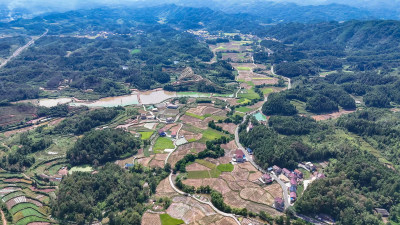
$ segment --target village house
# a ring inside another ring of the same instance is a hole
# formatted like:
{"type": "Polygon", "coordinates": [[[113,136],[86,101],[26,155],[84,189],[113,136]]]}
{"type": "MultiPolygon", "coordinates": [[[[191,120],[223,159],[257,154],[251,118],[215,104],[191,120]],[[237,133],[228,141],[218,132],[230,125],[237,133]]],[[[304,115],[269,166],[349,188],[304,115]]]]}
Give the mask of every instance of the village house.
{"type": "Polygon", "coordinates": [[[168,103],[167,108],[172,109],[178,109],[179,106],[174,104],[169,104],[168,103]]]}
{"type": "Polygon", "coordinates": [[[262,176],[262,180],[266,183],[267,183],[267,184],[272,182],[272,178],[269,174],[265,174],[262,176]]]}
{"type": "Polygon", "coordinates": [[[239,149],[235,151],[234,157],[234,161],[239,162],[244,162],[245,160],[245,155],[242,150],[239,149]]]}
{"type": "Polygon", "coordinates": [[[278,197],[276,199],[275,197],[274,204],[275,208],[278,210],[283,211],[284,209],[284,202],[282,198],[278,197]]]}
{"type": "Polygon", "coordinates": [[[322,173],[317,173],[316,178],[317,179],[321,179],[325,178],[325,175],[322,173]]]}
{"type": "Polygon", "coordinates": [[[167,123],[171,123],[175,121],[174,120],[172,117],[168,117],[166,120],[167,123]]]}
{"type": "Polygon", "coordinates": [[[290,181],[291,186],[296,186],[297,188],[297,180],[294,178],[293,177],[290,181]]]}
{"type": "Polygon", "coordinates": [[[307,162],[305,165],[307,169],[308,169],[312,172],[316,170],[316,166],[311,163],[312,162],[307,162]]]}
{"type": "Polygon", "coordinates": [[[290,188],[290,192],[297,192],[297,187],[295,186],[291,186],[290,188]]]}
{"type": "Polygon", "coordinates": [[[175,131],[174,130],[171,134],[172,139],[173,138],[176,138],[177,132],[175,131]]]}
{"type": "Polygon", "coordinates": [[[303,174],[300,170],[296,169],[295,168],[294,172],[298,178],[303,178],[303,174]]]}
{"type": "Polygon", "coordinates": [[[291,173],[288,169],[284,168],[282,170],[283,175],[284,175],[288,178],[290,178],[290,175],[291,173]]]}
{"type": "Polygon", "coordinates": [[[144,120],[147,118],[146,113],[141,113],[141,119],[144,120]]]}
{"type": "Polygon", "coordinates": [[[282,170],[281,168],[275,165],[272,167],[275,174],[277,175],[281,174],[282,170]]]}
{"type": "Polygon", "coordinates": [[[383,217],[389,217],[389,213],[386,209],[380,208],[375,208],[374,211],[378,214],[379,214],[383,217]]]}
{"type": "Polygon", "coordinates": [[[153,107],[152,112],[158,112],[158,108],[154,108],[153,107]]]}
{"type": "Polygon", "coordinates": [[[247,152],[251,155],[253,154],[253,150],[249,148],[246,148],[247,152]]]}
{"type": "Polygon", "coordinates": [[[291,203],[294,203],[296,201],[297,197],[297,196],[296,192],[290,192],[290,199],[291,203]]]}

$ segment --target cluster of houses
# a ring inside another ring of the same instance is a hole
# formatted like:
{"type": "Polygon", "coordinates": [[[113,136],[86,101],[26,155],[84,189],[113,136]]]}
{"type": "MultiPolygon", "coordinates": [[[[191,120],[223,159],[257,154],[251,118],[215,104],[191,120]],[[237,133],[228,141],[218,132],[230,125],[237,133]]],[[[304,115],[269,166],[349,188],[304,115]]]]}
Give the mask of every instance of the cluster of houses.
{"type": "Polygon", "coordinates": [[[146,119],[150,120],[154,120],[156,118],[155,115],[148,113],[141,113],[140,117],[142,121],[143,120],[147,120],[146,119]]]}
{"type": "MultiPolygon", "coordinates": [[[[289,189],[290,195],[290,202],[293,203],[296,201],[297,197],[297,192],[298,182],[302,181],[303,177],[303,173],[300,170],[296,169],[293,171],[291,171],[285,168],[281,169],[281,168],[275,165],[272,167],[268,169],[278,175],[282,174],[289,179],[290,185],[289,189]]],[[[318,179],[325,178],[325,176],[323,173],[319,173],[316,171],[316,167],[310,162],[309,162],[305,164],[305,168],[314,173],[315,178],[318,179]]],[[[278,202],[277,200],[276,205],[278,204],[279,206],[279,200],[278,202]]],[[[269,179],[263,179],[264,181],[269,179]]],[[[268,178],[267,175],[266,178],[268,178]]],[[[280,199],[275,199],[278,200],[280,199]]]]}

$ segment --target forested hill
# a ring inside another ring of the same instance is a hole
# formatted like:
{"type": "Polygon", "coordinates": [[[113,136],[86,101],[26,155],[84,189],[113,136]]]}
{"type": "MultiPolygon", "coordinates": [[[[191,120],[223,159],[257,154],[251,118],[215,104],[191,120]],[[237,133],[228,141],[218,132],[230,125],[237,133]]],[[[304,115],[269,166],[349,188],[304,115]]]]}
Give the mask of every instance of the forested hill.
{"type": "Polygon", "coordinates": [[[310,46],[317,46],[322,48],[323,46],[334,47],[340,50],[344,49],[349,51],[363,49],[363,50],[378,51],[397,51],[400,47],[400,21],[386,20],[373,20],[369,21],[350,21],[342,23],[336,22],[331,22],[315,24],[308,24],[294,23],[282,24],[278,26],[270,26],[264,31],[266,35],[270,35],[280,40],[287,44],[297,44],[304,48],[308,48],[310,46]]]}
{"type": "Polygon", "coordinates": [[[57,13],[35,17],[34,19],[21,19],[6,23],[0,23],[0,28],[24,27],[28,31],[35,34],[39,34],[46,29],[50,29],[50,34],[55,33],[65,33],[76,32],[75,28],[84,28],[86,31],[90,29],[94,31],[98,30],[128,33],[129,27],[141,24],[160,24],[172,25],[176,28],[183,29],[192,29],[205,28],[208,30],[222,30],[227,32],[239,29],[245,32],[250,32],[256,28],[260,29],[261,27],[257,22],[254,16],[243,14],[229,14],[219,11],[215,11],[208,8],[195,8],[178,6],[173,4],[143,8],[102,8],[87,10],[79,10],[62,13],[57,13]]]}

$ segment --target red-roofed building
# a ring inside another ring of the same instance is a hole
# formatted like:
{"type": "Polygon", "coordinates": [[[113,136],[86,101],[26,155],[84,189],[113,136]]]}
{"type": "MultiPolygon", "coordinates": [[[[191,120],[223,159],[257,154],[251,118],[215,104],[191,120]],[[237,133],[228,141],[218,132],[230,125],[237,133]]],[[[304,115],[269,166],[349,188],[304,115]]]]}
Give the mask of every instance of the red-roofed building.
{"type": "Polygon", "coordinates": [[[262,176],[262,180],[266,183],[271,183],[272,182],[272,178],[269,174],[265,174],[262,176]]]}
{"type": "Polygon", "coordinates": [[[282,198],[277,197],[276,199],[275,197],[274,204],[275,208],[278,210],[283,211],[284,209],[284,202],[282,198]]]}
{"type": "Polygon", "coordinates": [[[245,158],[245,155],[242,150],[238,149],[235,151],[234,160],[235,158],[236,162],[244,162],[245,158]]]}
{"type": "Polygon", "coordinates": [[[290,195],[290,200],[292,203],[296,201],[297,197],[297,194],[295,192],[291,192],[290,195]]]}
{"type": "Polygon", "coordinates": [[[171,137],[174,138],[176,137],[177,133],[178,132],[174,131],[171,133],[171,137]]]}
{"type": "Polygon", "coordinates": [[[282,172],[285,176],[289,178],[289,177],[291,173],[288,169],[284,168],[283,167],[282,172]]]}
{"type": "Polygon", "coordinates": [[[323,173],[318,173],[316,178],[318,179],[322,179],[326,177],[323,173]]]}
{"type": "Polygon", "coordinates": [[[293,177],[290,181],[291,186],[297,186],[297,180],[294,178],[293,177]]]}
{"type": "Polygon", "coordinates": [[[303,174],[300,170],[296,169],[295,168],[294,172],[297,176],[299,178],[303,178],[303,174]]]}
{"type": "Polygon", "coordinates": [[[275,165],[274,164],[273,169],[274,173],[277,175],[281,174],[282,170],[281,168],[275,165]]]}

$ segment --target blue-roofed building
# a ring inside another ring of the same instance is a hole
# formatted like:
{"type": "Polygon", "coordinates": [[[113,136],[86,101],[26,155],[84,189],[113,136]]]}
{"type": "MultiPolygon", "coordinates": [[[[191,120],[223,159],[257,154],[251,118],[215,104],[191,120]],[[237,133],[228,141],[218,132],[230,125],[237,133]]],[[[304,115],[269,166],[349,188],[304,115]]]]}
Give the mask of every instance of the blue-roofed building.
{"type": "Polygon", "coordinates": [[[133,162],[132,164],[130,163],[126,163],[124,167],[126,169],[133,167],[134,166],[133,162]]]}
{"type": "Polygon", "coordinates": [[[246,149],[251,156],[253,154],[253,150],[249,148],[246,148],[246,149]]]}

